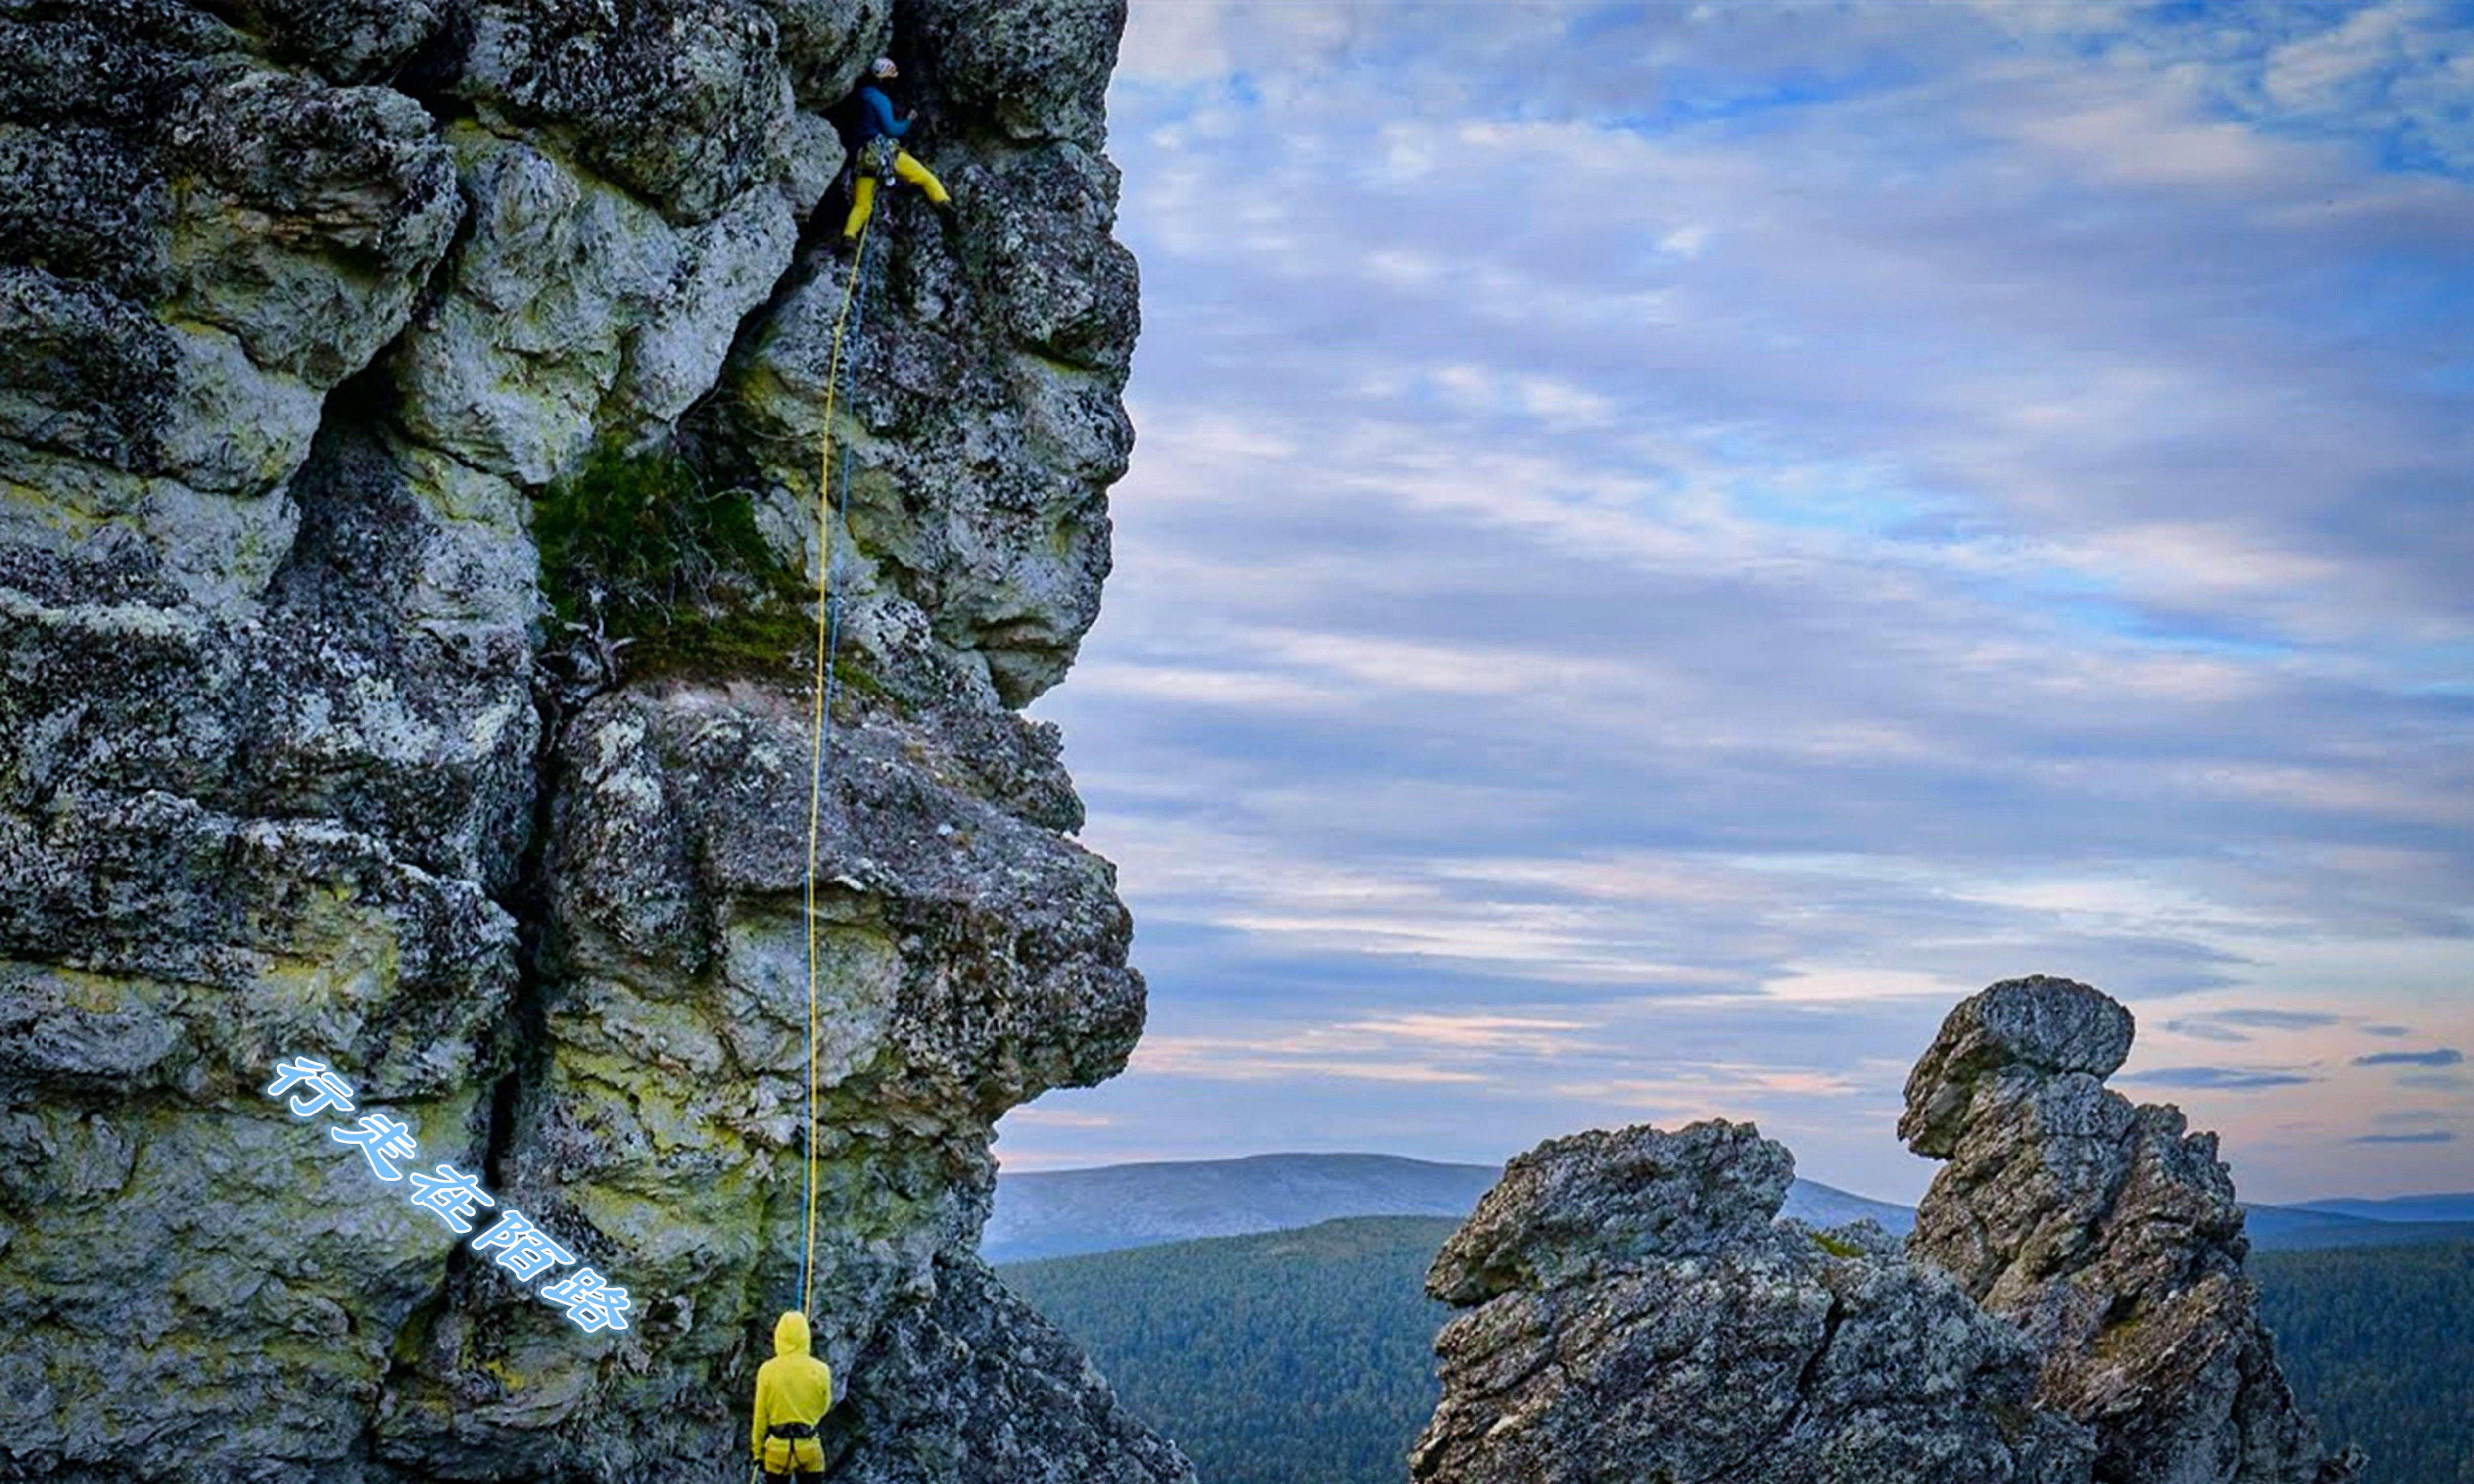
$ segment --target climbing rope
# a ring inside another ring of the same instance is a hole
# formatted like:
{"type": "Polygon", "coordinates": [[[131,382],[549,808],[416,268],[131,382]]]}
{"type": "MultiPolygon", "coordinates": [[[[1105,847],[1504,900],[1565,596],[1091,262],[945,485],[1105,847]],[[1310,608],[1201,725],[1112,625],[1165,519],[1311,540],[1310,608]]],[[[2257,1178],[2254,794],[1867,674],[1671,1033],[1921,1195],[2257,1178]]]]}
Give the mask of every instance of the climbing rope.
{"type": "Polygon", "coordinates": [[[832,704],[836,694],[839,608],[833,583],[836,518],[847,519],[850,452],[847,441],[842,449],[839,503],[833,502],[833,419],[844,367],[845,330],[857,331],[853,306],[864,304],[859,288],[865,273],[870,229],[876,211],[862,224],[848,284],[837,319],[829,364],[828,391],[819,458],[818,517],[820,545],[810,806],[805,901],[807,932],[806,962],[809,996],[805,1226],[799,1309],[811,1314],[816,1212],[816,1121],[819,969],[816,889],[824,769],[831,738],[832,704]]]}

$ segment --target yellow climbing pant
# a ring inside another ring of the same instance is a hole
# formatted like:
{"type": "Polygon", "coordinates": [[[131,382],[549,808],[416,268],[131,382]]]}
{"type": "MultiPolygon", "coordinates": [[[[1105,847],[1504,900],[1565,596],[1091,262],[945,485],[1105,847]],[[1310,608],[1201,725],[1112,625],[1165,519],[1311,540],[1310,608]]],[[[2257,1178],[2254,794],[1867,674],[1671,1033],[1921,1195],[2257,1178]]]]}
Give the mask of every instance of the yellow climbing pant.
{"type": "MultiPolygon", "coordinates": [[[[894,164],[895,174],[903,180],[917,186],[926,192],[932,202],[941,204],[950,199],[946,190],[932,172],[906,152],[897,150],[894,164]]],[[[855,181],[853,207],[845,223],[845,239],[855,239],[872,213],[878,183],[875,177],[861,173],[855,181]]]]}

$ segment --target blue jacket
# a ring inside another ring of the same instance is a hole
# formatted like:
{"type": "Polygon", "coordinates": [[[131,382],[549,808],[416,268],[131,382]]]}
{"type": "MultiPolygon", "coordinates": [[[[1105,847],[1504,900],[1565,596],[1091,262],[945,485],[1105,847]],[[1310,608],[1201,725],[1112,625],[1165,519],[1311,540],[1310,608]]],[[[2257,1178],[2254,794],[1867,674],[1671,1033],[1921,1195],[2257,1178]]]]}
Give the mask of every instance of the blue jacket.
{"type": "Polygon", "coordinates": [[[866,85],[860,90],[860,97],[863,105],[863,143],[879,137],[888,136],[898,139],[907,134],[911,122],[896,118],[890,102],[885,93],[874,85],[866,85]]]}

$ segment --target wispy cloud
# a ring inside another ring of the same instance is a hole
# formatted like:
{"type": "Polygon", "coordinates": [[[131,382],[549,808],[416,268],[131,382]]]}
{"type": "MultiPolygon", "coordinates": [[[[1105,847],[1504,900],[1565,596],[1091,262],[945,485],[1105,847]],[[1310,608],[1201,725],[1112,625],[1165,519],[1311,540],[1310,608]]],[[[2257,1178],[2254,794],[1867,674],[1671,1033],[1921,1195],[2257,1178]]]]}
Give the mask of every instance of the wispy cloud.
{"type": "Polygon", "coordinates": [[[2350,1141],[2359,1144],[2431,1145],[2454,1143],[2458,1136],[2452,1131],[2435,1130],[2415,1133],[2377,1134],[2359,1136],[2350,1141]]]}
{"type": "Polygon", "coordinates": [[[2163,1027],[2169,1032],[2197,1039],[2228,1042],[2251,1041],[2254,1032],[2288,1032],[2311,1030],[2337,1024],[2342,1018],[2335,1013],[2236,1008],[2168,1020],[2163,1027]]]}
{"type": "Polygon", "coordinates": [[[2254,1090],[2304,1085],[2317,1080],[2308,1074],[2285,1069],[2208,1066],[2201,1065],[2151,1069],[2119,1076],[2115,1079],[2121,1083],[2173,1088],[2234,1091],[2254,1090]]]}
{"type": "MultiPolygon", "coordinates": [[[[1129,395],[1142,442],[1112,504],[1118,563],[1079,666],[1038,708],[1063,725],[1095,848],[1118,862],[1153,988],[1154,1039],[1125,1082],[1085,1096],[1176,1108],[1201,1150],[1383,1129],[1439,1158],[1502,1159],[1511,1140],[1627,1115],[1714,1065],[1845,1080],[1854,1104],[1887,1108],[1948,1002],[1994,978],[2041,969],[2091,980],[2134,1004],[2151,1055],[2195,1064],[2246,1040],[2269,1066],[2199,1072],[2292,1078],[2279,1111],[2310,1121],[2244,1172],[2307,1195],[2368,1163],[2410,1185],[2414,1147],[2375,1155],[2338,1132],[2401,1095],[2461,1105],[2464,1092],[2351,1064],[2350,1032],[2474,1040],[2474,599],[2462,489],[2474,443],[2474,205],[2463,103],[2474,24],[2448,8],[1849,7],[1323,7],[1137,0],[1110,106],[1125,236],[1143,261],[1146,329],[1129,395]],[[1464,1034],[1544,1037],[1556,1054],[1415,1039],[1399,1020],[1421,1013],[1571,1023],[1464,1034]]],[[[1856,1166],[1838,1182],[1896,1191],[1919,1179],[1883,1125],[1844,1135],[1793,1093],[1743,1084],[1724,1092],[1856,1166]]],[[[2265,1115],[2241,1080],[2171,1084],[2238,1162],[2265,1115]]]]}
{"type": "Polygon", "coordinates": [[[1094,1130],[1119,1127],[1122,1120],[1112,1115],[1055,1107],[1045,1107],[1035,1103],[1014,1109],[1007,1115],[1008,1123],[1018,1127],[1094,1130]]]}
{"type": "Polygon", "coordinates": [[[2394,1051],[2372,1053],[2353,1058],[2353,1065],[2360,1066],[2405,1065],[2428,1066],[2444,1066],[2462,1064],[2465,1059],[2462,1052],[2455,1048],[2440,1047],[2425,1051],[2394,1051]]]}
{"type": "Polygon", "coordinates": [[[1135,1051],[1133,1065],[1143,1072],[1245,1081],[1302,1075],[1369,1081],[1435,1084],[1482,1084],[1493,1080],[1489,1068],[1499,1060],[1553,1059],[1590,1049],[1584,1036],[1592,1022],[1546,1017],[1413,1012],[1310,1024],[1274,1035],[1152,1035],[1135,1051]]]}

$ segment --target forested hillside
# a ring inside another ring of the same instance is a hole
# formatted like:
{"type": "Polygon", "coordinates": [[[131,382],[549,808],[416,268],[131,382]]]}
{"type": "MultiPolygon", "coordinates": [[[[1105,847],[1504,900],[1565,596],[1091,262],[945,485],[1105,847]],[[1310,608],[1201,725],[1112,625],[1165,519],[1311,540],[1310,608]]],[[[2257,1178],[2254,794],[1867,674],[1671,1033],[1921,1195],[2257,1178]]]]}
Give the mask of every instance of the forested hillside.
{"type": "Polygon", "coordinates": [[[2250,1265],[2262,1287],[2264,1316],[2278,1337],[2280,1360],[2296,1394],[2319,1418],[2324,1438],[2358,1441],[2374,1454],[2365,1484],[2474,1484],[2474,1244],[2255,1254],[2250,1265]]]}
{"type": "MultiPolygon", "coordinates": [[[[1431,1344],[1447,1312],[1421,1293],[1425,1268],[1457,1223],[1446,1218],[1346,1219],[1299,1231],[1211,1239],[1005,1266],[1003,1280],[1085,1346],[1128,1408],[1180,1444],[1209,1484],[1402,1484],[1405,1452],[1437,1403],[1431,1344]]],[[[2363,1484],[2474,1484],[2474,1242],[2439,1245],[2255,1254],[2251,1260],[2283,1365],[2304,1407],[2319,1416],[2327,1440],[2359,1442],[2375,1455],[2363,1484]]]]}
{"type": "Polygon", "coordinates": [[[1433,1217],[1347,1218],[1301,1230],[1201,1240],[1003,1266],[1003,1281],[1083,1345],[1132,1413],[1165,1431],[1185,1450],[1207,1484],[1398,1484],[1406,1478],[1405,1451],[1439,1400],[1431,1343],[1447,1311],[1421,1294],[1425,1267],[1459,1221],[1433,1217]]]}

